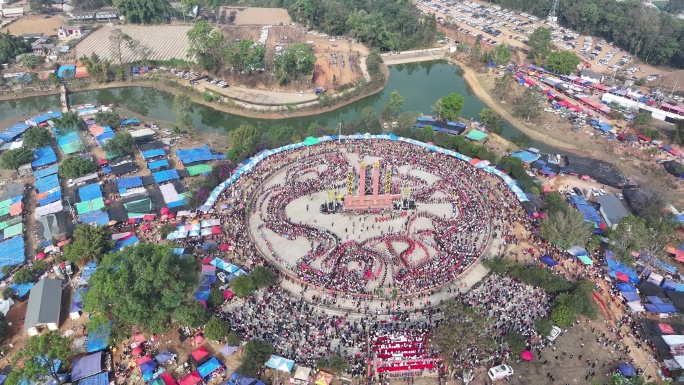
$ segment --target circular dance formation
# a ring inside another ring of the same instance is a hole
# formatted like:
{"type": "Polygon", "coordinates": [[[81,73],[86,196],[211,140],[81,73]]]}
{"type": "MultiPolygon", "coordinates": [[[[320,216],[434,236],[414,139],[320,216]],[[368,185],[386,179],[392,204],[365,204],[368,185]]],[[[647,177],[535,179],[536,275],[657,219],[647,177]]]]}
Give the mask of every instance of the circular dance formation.
{"type": "Polygon", "coordinates": [[[488,247],[501,222],[509,215],[518,215],[520,206],[515,195],[502,180],[486,171],[448,155],[402,141],[366,140],[327,141],[308,147],[281,152],[259,163],[227,193],[242,198],[239,212],[248,233],[237,248],[248,256],[259,254],[286,275],[307,285],[334,292],[360,296],[387,294],[398,296],[422,293],[448,284],[471,266],[488,247]]]}

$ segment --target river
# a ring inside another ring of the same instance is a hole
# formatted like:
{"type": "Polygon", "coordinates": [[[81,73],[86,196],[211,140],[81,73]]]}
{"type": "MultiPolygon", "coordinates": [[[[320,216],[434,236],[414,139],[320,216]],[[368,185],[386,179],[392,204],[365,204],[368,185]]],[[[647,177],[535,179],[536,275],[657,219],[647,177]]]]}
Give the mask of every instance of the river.
{"type": "MultiPolygon", "coordinates": [[[[463,95],[465,100],[462,116],[467,119],[477,118],[479,111],[487,106],[475,96],[465,81],[458,66],[442,61],[425,62],[395,65],[390,67],[390,74],[387,85],[383,91],[332,111],[316,115],[275,120],[243,117],[219,111],[203,105],[194,105],[192,113],[193,124],[199,131],[219,133],[226,132],[242,124],[250,124],[264,130],[274,125],[286,125],[302,129],[314,124],[327,127],[334,127],[341,121],[347,122],[358,120],[362,109],[369,106],[381,111],[391,92],[397,90],[404,99],[403,111],[418,111],[425,114],[431,114],[431,107],[437,99],[453,92],[463,95]]],[[[175,116],[172,110],[173,94],[150,88],[136,87],[124,87],[71,93],[69,97],[71,105],[90,103],[113,104],[156,120],[175,121],[175,116]]],[[[31,115],[60,108],[58,95],[40,96],[0,101],[0,120],[31,115]]],[[[506,122],[502,136],[507,139],[522,134],[518,129],[506,122]]],[[[538,141],[533,141],[533,146],[545,152],[558,153],[559,150],[538,141]]]]}

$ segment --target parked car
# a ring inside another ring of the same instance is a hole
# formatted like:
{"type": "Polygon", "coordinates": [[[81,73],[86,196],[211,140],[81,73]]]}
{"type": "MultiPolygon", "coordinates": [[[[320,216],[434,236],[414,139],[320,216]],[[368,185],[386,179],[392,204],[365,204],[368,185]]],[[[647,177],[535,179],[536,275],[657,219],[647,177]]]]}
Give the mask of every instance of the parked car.
{"type": "Polygon", "coordinates": [[[488,374],[489,377],[492,381],[496,381],[502,379],[507,378],[513,375],[514,373],[513,369],[509,365],[503,364],[501,365],[495,366],[489,369],[488,374]]]}
{"type": "Polygon", "coordinates": [[[550,341],[555,341],[561,333],[562,331],[559,327],[555,326],[553,326],[550,332],[547,336],[547,339],[550,341]]]}

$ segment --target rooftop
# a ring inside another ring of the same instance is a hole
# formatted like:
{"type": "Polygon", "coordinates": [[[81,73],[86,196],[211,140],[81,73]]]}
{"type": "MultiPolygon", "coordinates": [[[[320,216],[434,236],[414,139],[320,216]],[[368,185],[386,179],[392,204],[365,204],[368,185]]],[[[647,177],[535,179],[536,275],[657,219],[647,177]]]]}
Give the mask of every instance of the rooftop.
{"type": "Polygon", "coordinates": [[[30,292],[24,324],[24,330],[27,330],[37,325],[42,325],[52,323],[59,323],[59,319],[61,307],[62,285],[62,281],[58,279],[52,279],[44,278],[33,287],[30,292]]]}

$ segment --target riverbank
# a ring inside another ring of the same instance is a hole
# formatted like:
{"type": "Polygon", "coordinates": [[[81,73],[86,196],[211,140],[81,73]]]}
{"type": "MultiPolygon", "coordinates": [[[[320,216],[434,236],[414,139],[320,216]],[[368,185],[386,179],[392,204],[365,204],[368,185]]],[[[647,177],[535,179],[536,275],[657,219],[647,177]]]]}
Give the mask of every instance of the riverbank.
{"type": "MultiPolygon", "coordinates": [[[[382,69],[386,81],[379,87],[369,92],[336,103],[328,107],[320,107],[317,102],[308,104],[305,108],[299,109],[295,106],[292,110],[292,104],[287,104],[277,107],[281,111],[265,111],[257,109],[257,105],[252,106],[245,102],[230,101],[231,104],[244,106],[240,108],[225,103],[205,101],[198,90],[189,85],[185,85],[165,79],[151,79],[126,81],[120,82],[116,81],[103,84],[90,84],[84,87],[70,90],[70,92],[78,92],[130,87],[139,87],[150,88],[169,93],[173,95],[181,91],[186,92],[191,98],[194,103],[206,106],[219,111],[248,118],[253,118],[274,120],[286,118],[293,118],[309,116],[330,112],[376,94],[384,90],[389,78],[389,68],[383,64],[382,69]]],[[[7,100],[14,100],[49,95],[57,95],[61,92],[58,87],[53,90],[39,91],[31,91],[19,94],[10,93],[0,95],[0,101],[7,100]]]]}

